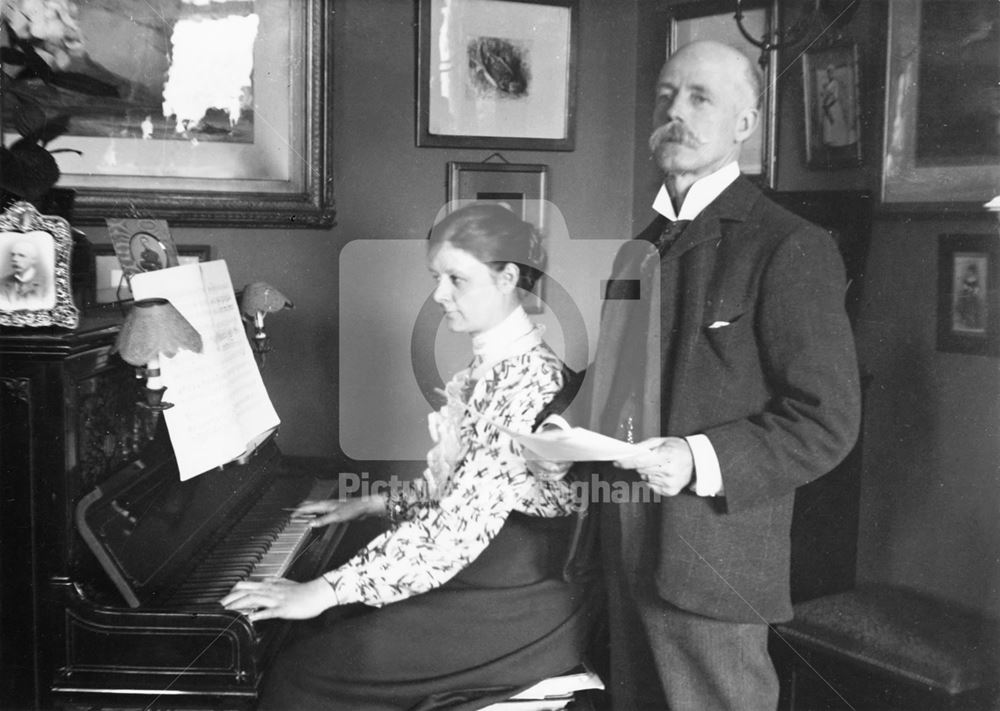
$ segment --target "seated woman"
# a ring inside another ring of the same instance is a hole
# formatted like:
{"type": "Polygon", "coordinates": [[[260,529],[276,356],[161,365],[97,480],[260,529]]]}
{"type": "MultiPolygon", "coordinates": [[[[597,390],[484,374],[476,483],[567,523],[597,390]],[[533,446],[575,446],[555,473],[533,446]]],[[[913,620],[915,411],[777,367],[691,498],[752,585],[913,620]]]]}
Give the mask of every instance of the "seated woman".
{"type": "Polygon", "coordinates": [[[470,367],[457,373],[445,388],[447,403],[430,417],[433,441],[423,482],[403,490],[344,501],[306,502],[296,511],[317,516],[313,526],[368,516],[387,516],[393,525],[343,565],[305,584],[281,579],[239,583],[221,602],[228,608],[246,612],[251,619],[315,617],[336,606],[363,603],[362,613],[350,616],[330,614],[300,628],[270,673],[262,697],[261,709],[475,709],[507,697],[541,679],[567,671],[581,662],[591,612],[581,583],[564,580],[562,573],[574,524],[576,503],[569,483],[539,480],[528,469],[519,444],[492,423],[520,432],[531,432],[538,416],[564,385],[563,367],[524,312],[519,298],[532,288],[545,259],[535,229],[501,206],[475,203],[443,218],[429,233],[428,266],[436,283],[433,298],[442,308],[450,330],[471,335],[474,358],[470,367]]]}

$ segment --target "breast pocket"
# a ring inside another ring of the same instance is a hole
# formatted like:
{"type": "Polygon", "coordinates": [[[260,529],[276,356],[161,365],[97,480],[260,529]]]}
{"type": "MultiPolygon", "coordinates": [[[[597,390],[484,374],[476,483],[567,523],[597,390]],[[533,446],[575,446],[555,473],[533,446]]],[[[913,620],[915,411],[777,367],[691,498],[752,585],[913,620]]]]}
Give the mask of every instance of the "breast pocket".
{"type": "Polygon", "coordinates": [[[735,361],[733,357],[737,350],[745,346],[750,326],[749,319],[745,317],[745,312],[725,315],[708,321],[703,325],[702,332],[706,340],[717,357],[727,364],[731,364],[735,361]]]}

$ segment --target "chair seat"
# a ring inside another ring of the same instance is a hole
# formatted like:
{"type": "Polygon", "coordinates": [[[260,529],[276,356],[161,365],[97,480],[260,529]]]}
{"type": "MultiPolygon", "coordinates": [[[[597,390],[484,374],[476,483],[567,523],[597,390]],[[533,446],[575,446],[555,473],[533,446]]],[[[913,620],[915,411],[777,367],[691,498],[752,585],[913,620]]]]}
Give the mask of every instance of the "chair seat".
{"type": "Polygon", "coordinates": [[[794,621],[776,626],[778,635],[791,645],[873,669],[892,678],[904,680],[941,693],[954,696],[997,684],[1000,665],[1000,623],[954,605],[902,587],[883,585],[865,587],[797,604],[794,621]]]}
{"type": "Polygon", "coordinates": [[[582,667],[567,674],[544,679],[504,701],[488,705],[481,711],[557,711],[564,708],[572,702],[576,693],[589,690],[604,690],[604,684],[598,676],[588,669],[582,667]]]}

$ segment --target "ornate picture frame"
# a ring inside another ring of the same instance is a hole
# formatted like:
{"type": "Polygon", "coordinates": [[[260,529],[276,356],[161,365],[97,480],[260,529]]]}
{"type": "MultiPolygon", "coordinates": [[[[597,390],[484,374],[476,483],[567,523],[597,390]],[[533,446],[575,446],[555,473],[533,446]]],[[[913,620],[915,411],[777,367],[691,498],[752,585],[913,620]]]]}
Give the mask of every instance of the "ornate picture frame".
{"type": "MultiPolygon", "coordinates": [[[[697,1],[670,5],[666,10],[668,23],[665,60],[682,46],[696,40],[713,40],[725,43],[742,51],[758,66],[757,60],[762,53],[741,34],[733,18],[732,2],[728,0],[697,1]]],[[[764,91],[760,101],[760,126],[756,133],[743,145],[739,160],[741,172],[767,187],[774,188],[776,181],[776,142],[777,60],[768,53],[766,67],[762,70],[764,91]]],[[[743,25],[754,37],[771,36],[778,11],[776,0],[743,0],[743,25]]]]}
{"type": "Polygon", "coordinates": [[[922,0],[890,0],[883,159],[881,201],[896,208],[936,211],[949,207],[978,207],[997,194],[1000,181],[1000,137],[996,132],[995,105],[1000,99],[1000,56],[997,52],[995,35],[981,35],[982,21],[1000,23],[1000,9],[993,0],[973,0],[957,3],[922,0]]]}
{"type": "MultiPolygon", "coordinates": [[[[491,201],[503,204],[524,220],[535,226],[544,243],[547,226],[546,202],[548,175],[548,166],[543,164],[448,162],[447,209],[451,211],[471,202],[491,201]]],[[[524,300],[524,308],[529,313],[537,314],[544,310],[543,297],[546,279],[544,274],[535,287],[534,293],[524,300]]]]}
{"type": "Polygon", "coordinates": [[[576,64],[578,37],[578,0],[487,0],[469,1],[419,0],[418,25],[417,147],[467,147],[533,150],[573,150],[575,138],[576,64]]]}
{"type": "Polygon", "coordinates": [[[805,152],[807,165],[816,168],[856,167],[862,163],[858,47],[856,43],[842,43],[807,50],[802,57],[804,103],[805,107],[805,152]]]}
{"type": "Polygon", "coordinates": [[[944,234],[939,236],[937,337],[937,349],[942,351],[981,355],[1000,356],[1000,248],[995,234],[944,234]]]}
{"type": "Polygon", "coordinates": [[[73,301],[70,278],[70,264],[73,242],[69,226],[64,218],[42,215],[29,202],[16,202],[0,215],[0,315],[0,325],[37,327],[56,326],[72,329],[78,325],[79,313],[73,301]]]}
{"type": "Polygon", "coordinates": [[[102,223],[106,217],[157,217],[181,224],[324,227],[334,224],[332,184],[332,0],[256,0],[235,4],[239,11],[222,17],[217,4],[178,3],[165,18],[163,7],[136,3],[79,3],[78,21],[85,36],[88,64],[81,69],[118,84],[120,98],[94,97],[62,91],[57,98],[40,86],[37,98],[52,113],[69,113],[71,130],[48,144],[49,150],[70,149],[55,154],[62,174],[59,185],[76,190],[73,224],[102,223]],[[243,71],[250,73],[238,92],[243,71]],[[206,27],[229,22],[225,27],[206,27]]]}

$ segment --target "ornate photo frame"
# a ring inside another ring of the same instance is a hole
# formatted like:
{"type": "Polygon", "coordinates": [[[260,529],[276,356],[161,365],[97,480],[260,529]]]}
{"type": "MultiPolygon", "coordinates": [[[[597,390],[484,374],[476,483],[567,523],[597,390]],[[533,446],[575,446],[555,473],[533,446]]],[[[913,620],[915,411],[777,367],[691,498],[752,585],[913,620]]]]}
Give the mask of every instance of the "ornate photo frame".
{"type": "Polygon", "coordinates": [[[942,351],[981,355],[1000,356],[1000,263],[1000,249],[997,245],[996,235],[982,234],[944,234],[939,236],[938,280],[937,349],[942,351]]]}
{"type": "Polygon", "coordinates": [[[861,164],[861,119],[858,48],[854,42],[809,49],[802,57],[804,102],[805,108],[805,152],[807,165],[816,168],[856,167],[861,164]]]}
{"type": "MultiPolygon", "coordinates": [[[[332,165],[332,0],[257,0],[231,4],[237,9],[224,15],[220,4],[182,3],[155,6],[141,3],[79,3],[78,21],[86,39],[87,64],[79,69],[117,85],[119,97],[95,97],[38,85],[36,99],[48,114],[69,114],[70,130],[47,145],[55,154],[62,175],[59,186],[75,189],[74,224],[102,223],[108,217],[156,217],[176,223],[266,227],[329,226],[334,223],[332,165]]],[[[4,144],[14,141],[13,122],[7,120],[4,144]]]]}
{"type": "Polygon", "coordinates": [[[982,23],[1000,22],[1000,10],[994,0],[972,0],[956,3],[927,0],[890,0],[883,166],[881,192],[882,202],[897,208],[936,211],[950,207],[980,207],[997,193],[1000,177],[1000,136],[996,132],[996,102],[1000,101],[1000,56],[997,52],[995,34],[981,34],[982,23]]]}
{"type": "Polygon", "coordinates": [[[418,25],[417,147],[467,147],[533,150],[573,150],[575,135],[576,62],[578,38],[578,0],[480,0],[476,2],[448,2],[444,0],[419,0],[418,25]]]}
{"type": "Polygon", "coordinates": [[[68,223],[63,218],[41,215],[29,202],[16,202],[0,215],[0,315],[0,325],[37,327],[56,326],[72,329],[78,325],[79,313],[73,301],[70,278],[70,264],[73,241],[68,223]]]}

